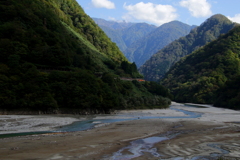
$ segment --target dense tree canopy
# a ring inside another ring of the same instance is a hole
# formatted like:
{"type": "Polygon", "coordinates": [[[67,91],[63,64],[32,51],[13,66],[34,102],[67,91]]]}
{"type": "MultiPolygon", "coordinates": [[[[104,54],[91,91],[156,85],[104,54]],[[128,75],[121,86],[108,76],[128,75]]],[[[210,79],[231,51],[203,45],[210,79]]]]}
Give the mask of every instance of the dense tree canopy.
{"type": "Polygon", "coordinates": [[[75,0],[0,0],[0,109],[9,110],[28,110],[39,111],[47,113],[55,113],[61,111],[65,113],[106,113],[113,109],[117,109],[146,106],[165,107],[169,106],[170,100],[161,96],[150,92],[141,84],[141,89],[137,88],[135,83],[122,81],[118,78],[122,76],[137,77],[141,77],[136,68],[136,64],[130,64],[117,47],[94,22],[90,17],[85,14],[83,10],[75,0]],[[134,101],[140,97],[144,99],[140,105],[134,101]]]}
{"type": "Polygon", "coordinates": [[[236,109],[240,110],[240,78],[240,74],[232,79],[227,81],[224,86],[219,89],[216,96],[217,96],[217,98],[213,105],[226,108],[236,109]]]}
{"type": "Polygon", "coordinates": [[[220,38],[199,49],[193,53],[183,58],[170,69],[166,76],[162,81],[162,84],[170,88],[175,97],[175,100],[181,102],[206,103],[215,104],[220,106],[229,107],[235,108],[240,106],[238,102],[239,90],[239,86],[240,85],[236,84],[240,74],[240,27],[238,26],[233,29],[228,33],[224,35],[220,36],[220,38]],[[233,88],[235,84],[236,88],[233,88]]]}

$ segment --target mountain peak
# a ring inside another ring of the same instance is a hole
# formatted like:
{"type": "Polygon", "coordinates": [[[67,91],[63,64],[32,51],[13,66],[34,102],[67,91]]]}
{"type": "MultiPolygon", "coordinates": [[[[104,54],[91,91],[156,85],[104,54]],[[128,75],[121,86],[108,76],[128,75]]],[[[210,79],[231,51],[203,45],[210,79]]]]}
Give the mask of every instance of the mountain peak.
{"type": "Polygon", "coordinates": [[[212,16],[208,19],[222,19],[229,20],[227,17],[221,14],[216,14],[212,16]]]}
{"type": "Polygon", "coordinates": [[[183,57],[190,54],[194,51],[219,37],[219,35],[227,33],[230,30],[235,26],[235,23],[231,22],[228,18],[220,14],[216,14],[209,18],[203,23],[198,27],[197,27],[191,31],[188,35],[177,40],[173,42],[159,51],[155,54],[142,66],[139,69],[142,74],[144,74],[146,80],[157,81],[158,81],[163,78],[165,74],[170,68],[170,67],[178,61],[183,57]]]}
{"type": "Polygon", "coordinates": [[[200,25],[202,26],[210,24],[208,23],[212,24],[215,23],[213,24],[223,23],[230,24],[234,23],[225,16],[221,14],[216,14],[214,15],[209,18],[203,23],[200,25]]]}

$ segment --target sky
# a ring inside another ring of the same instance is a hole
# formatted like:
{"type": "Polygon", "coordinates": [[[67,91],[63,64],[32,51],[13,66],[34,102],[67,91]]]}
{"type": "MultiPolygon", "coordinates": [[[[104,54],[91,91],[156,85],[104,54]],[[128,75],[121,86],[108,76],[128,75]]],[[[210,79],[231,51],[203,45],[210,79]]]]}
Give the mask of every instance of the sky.
{"type": "Polygon", "coordinates": [[[208,18],[215,14],[222,14],[229,18],[232,21],[240,23],[240,0],[76,0],[84,10],[86,14],[93,18],[101,18],[107,20],[111,20],[121,22],[125,21],[128,22],[144,22],[158,26],[171,21],[177,20],[190,25],[199,25],[205,21],[208,18]]]}

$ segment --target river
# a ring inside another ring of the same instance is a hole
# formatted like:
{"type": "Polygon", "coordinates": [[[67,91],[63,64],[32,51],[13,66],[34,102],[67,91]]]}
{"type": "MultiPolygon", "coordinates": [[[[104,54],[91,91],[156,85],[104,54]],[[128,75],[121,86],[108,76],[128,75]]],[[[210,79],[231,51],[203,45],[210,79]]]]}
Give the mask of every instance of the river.
{"type": "Polygon", "coordinates": [[[44,159],[74,159],[91,159],[114,160],[148,159],[183,160],[200,160],[217,159],[220,157],[240,157],[240,143],[239,139],[240,135],[240,124],[239,122],[240,112],[232,110],[208,106],[204,107],[194,107],[191,105],[174,104],[168,109],[140,110],[119,111],[114,114],[108,115],[93,115],[89,116],[69,115],[12,116],[8,115],[4,115],[0,116],[0,124],[1,128],[0,132],[2,139],[0,139],[0,156],[7,158],[17,159],[20,155],[26,159],[37,159],[40,155],[44,159]],[[27,152],[33,154],[24,154],[27,152]],[[23,135],[31,135],[29,136],[21,136],[23,135]],[[10,138],[2,138],[4,137],[12,137],[10,138]]]}
{"type": "MultiPolygon", "coordinates": [[[[57,127],[55,127],[50,130],[46,130],[42,131],[42,126],[45,126],[44,121],[43,123],[35,124],[35,126],[28,125],[31,126],[28,128],[32,128],[36,126],[39,126],[40,130],[35,129],[35,131],[24,132],[18,131],[13,131],[16,133],[9,133],[5,134],[0,132],[0,138],[19,136],[30,135],[47,133],[62,132],[69,132],[82,131],[91,129],[95,127],[99,127],[110,124],[111,123],[117,122],[134,120],[147,119],[177,119],[182,118],[180,119],[191,118],[196,118],[201,117],[201,113],[194,112],[181,109],[178,109],[171,105],[170,110],[175,113],[183,113],[181,114],[175,114],[169,115],[169,110],[167,110],[168,112],[164,115],[160,114],[160,115],[153,114],[149,112],[136,112],[132,113],[128,111],[126,112],[120,112],[116,114],[108,115],[109,114],[103,115],[92,115],[88,116],[66,115],[62,115],[61,118],[72,116],[72,117],[76,118],[76,121],[68,125],[57,127]]],[[[19,127],[18,125],[26,125],[25,122],[19,122],[19,120],[23,119],[21,115],[17,118],[14,118],[16,122],[10,122],[7,126],[14,128],[14,126],[19,127]]],[[[185,105],[185,107],[195,107],[193,106],[189,105],[185,105]]],[[[27,119],[29,117],[23,117],[27,119]]],[[[44,116],[41,118],[44,119],[44,116]]],[[[14,120],[10,120],[8,121],[12,121],[14,120]]],[[[165,110],[163,109],[164,110],[159,110],[161,111],[165,110]]],[[[38,121],[40,118],[37,119],[38,121]]],[[[55,117],[55,115],[52,116],[55,117]]]]}
{"type": "MultiPolygon", "coordinates": [[[[170,109],[179,112],[181,112],[185,115],[181,116],[159,116],[153,115],[150,113],[140,113],[134,114],[124,113],[113,115],[106,115],[88,116],[87,115],[86,120],[79,121],[72,123],[74,124],[69,125],[59,128],[53,132],[66,132],[81,131],[91,129],[95,127],[99,127],[111,123],[125,121],[133,120],[148,119],[167,119],[182,118],[180,119],[189,118],[196,118],[201,117],[201,115],[203,114],[199,113],[188,111],[181,109],[177,109],[173,107],[170,107],[170,109]]],[[[194,106],[186,105],[184,106],[188,107],[192,107],[194,106]]]]}

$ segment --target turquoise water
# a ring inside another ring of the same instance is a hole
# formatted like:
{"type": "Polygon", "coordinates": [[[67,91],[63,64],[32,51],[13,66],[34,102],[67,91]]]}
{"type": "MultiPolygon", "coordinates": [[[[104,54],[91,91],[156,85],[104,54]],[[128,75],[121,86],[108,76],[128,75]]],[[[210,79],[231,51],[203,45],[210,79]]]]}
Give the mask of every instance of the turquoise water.
{"type": "MultiPolygon", "coordinates": [[[[64,132],[81,131],[91,129],[97,124],[111,123],[125,121],[133,120],[146,119],[164,119],[183,118],[181,119],[188,118],[196,118],[201,117],[202,114],[188,111],[177,109],[171,107],[170,109],[175,110],[181,112],[182,112],[187,115],[185,116],[156,116],[138,115],[132,115],[128,114],[118,115],[114,115],[114,119],[90,119],[73,123],[73,124],[65,126],[57,130],[59,133],[59,131],[64,132]],[[124,117],[126,118],[121,118],[124,117]]],[[[103,117],[108,117],[106,116],[102,116],[103,117]]],[[[100,116],[98,116],[98,117],[102,117],[100,116]]]]}
{"type": "MultiPolygon", "coordinates": [[[[77,121],[70,125],[60,127],[52,131],[34,132],[15,133],[11,134],[0,134],[0,138],[13,137],[17,136],[32,135],[49,133],[62,132],[70,132],[87,130],[91,129],[95,127],[95,125],[110,123],[126,121],[132,120],[147,119],[165,119],[182,118],[180,119],[189,118],[199,118],[202,114],[198,113],[170,107],[170,109],[180,112],[184,113],[186,115],[184,116],[149,116],[149,114],[128,114],[106,115],[97,115],[98,119],[96,116],[85,116],[86,120],[77,121]]],[[[146,152],[157,158],[161,158],[161,154],[157,152],[157,149],[153,147],[155,143],[159,143],[159,142],[171,139],[183,133],[176,133],[168,132],[158,136],[150,137],[133,141],[132,141],[130,145],[121,149],[117,152],[110,156],[106,157],[107,159],[118,160],[124,159],[128,160],[139,157],[146,152]],[[131,153],[129,154],[124,154],[125,149],[131,153]]],[[[219,150],[219,153],[213,153],[207,157],[201,156],[191,158],[191,160],[200,160],[198,159],[204,160],[215,159],[218,157],[229,153],[228,151],[221,149],[218,144],[209,144],[208,146],[219,150]]],[[[176,157],[172,160],[184,160],[184,157],[176,157]]],[[[195,107],[191,106],[185,105],[187,107],[195,107]]]]}
{"type": "Polygon", "coordinates": [[[167,116],[169,117],[163,116],[150,116],[147,114],[138,114],[140,115],[133,114],[135,115],[127,114],[119,114],[114,115],[114,118],[111,118],[112,115],[96,115],[101,118],[97,120],[95,116],[90,116],[86,118],[86,120],[77,121],[69,125],[63,126],[58,128],[54,130],[41,132],[25,132],[21,133],[5,134],[0,134],[0,138],[10,137],[19,136],[29,135],[40,134],[48,133],[61,132],[70,132],[88,130],[94,128],[95,125],[101,124],[105,124],[117,122],[127,121],[131,120],[148,119],[161,119],[178,118],[182,118],[180,119],[187,118],[196,118],[201,117],[201,114],[199,113],[192,112],[174,108],[172,107],[169,108],[180,112],[182,112],[187,115],[185,116],[167,116]]]}

